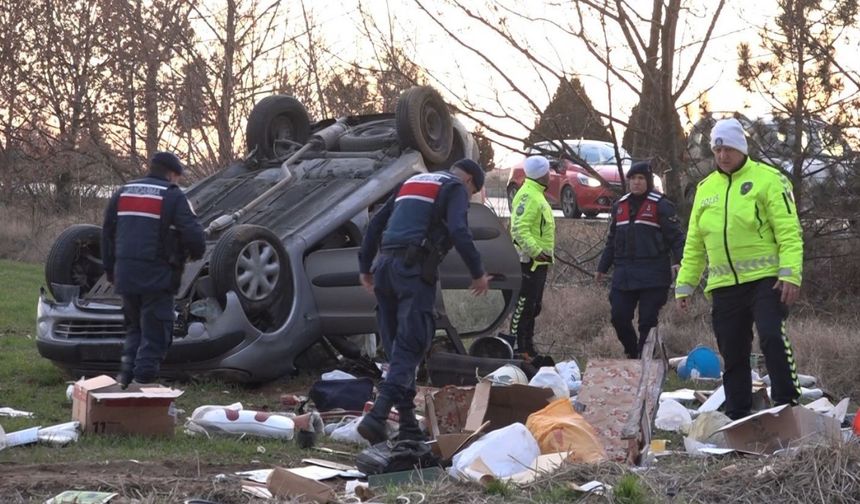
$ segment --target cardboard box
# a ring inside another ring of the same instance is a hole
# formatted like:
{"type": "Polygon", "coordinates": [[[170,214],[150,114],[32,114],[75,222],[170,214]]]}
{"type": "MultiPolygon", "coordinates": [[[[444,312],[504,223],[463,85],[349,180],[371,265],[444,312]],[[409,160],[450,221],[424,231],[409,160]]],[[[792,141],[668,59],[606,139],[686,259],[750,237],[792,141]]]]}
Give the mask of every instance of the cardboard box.
{"type": "Polygon", "coordinates": [[[486,432],[494,430],[516,423],[525,424],[529,415],[547,406],[553,397],[553,391],[548,388],[541,388],[518,384],[494,387],[488,382],[482,382],[475,386],[475,390],[464,429],[471,432],[475,431],[486,422],[490,422],[486,432]]]}
{"type": "Polygon", "coordinates": [[[73,389],[73,419],[79,421],[83,432],[99,434],[140,434],[154,436],[172,436],[176,425],[175,400],[183,391],[161,386],[148,386],[130,385],[125,391],[112,377],[102,375],[97,377],[76,382],[73,389]]]}
{"type": "Polygon", "coordinates": [[[525,423],[530,414],[545,407],[553,396],[553,390],[522,385],[494,387],[488,382],[481,382],[474,389],[457,387],[446,393],[447,387],[433,395],[427,394],[427,414],[430,432],[435,441],[432,447],[434,451],[443,461],[447,461],[473,441],[482,433],[504,427],[513,423],[525,423]],[[464,413],[465,406],[459,398],[465,396],[471,395],[468,411],[464,413]]]}
{"type": "Polygon", "coordinates": [[[336,501],[336,495],[333,489],[324,483],[295,474],[284,468],[279,468],[274,469],[268,477],[267,484],[268,489],[274,497],[312,501],[321,504],[336,501]]]}
{"type": "Polygon", "coordinates": [[[782,405],[759,412],[728,424],[715,432],[724,432],[728,447],[739,451],[762,454],[769,454],[792,445],[825,440],[838,440],[840,436],[840,425],[838,420],[832,417],[820,414],[801,406],[782,405]]]}

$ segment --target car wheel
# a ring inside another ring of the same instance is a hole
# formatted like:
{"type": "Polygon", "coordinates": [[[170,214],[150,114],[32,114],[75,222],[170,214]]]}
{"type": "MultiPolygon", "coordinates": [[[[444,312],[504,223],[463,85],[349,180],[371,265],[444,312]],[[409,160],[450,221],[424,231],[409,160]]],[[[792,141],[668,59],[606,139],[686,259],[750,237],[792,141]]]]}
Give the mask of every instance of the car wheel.
{"type": "Polygon", "coordinates": [[[363,152],[383,149],[393,144],[397,139],[397,134],[396,129],[383,122],[373,122],[357,126],[344,133],[338,140],[339,147],[341,151],[350,152],[363,152]]]}
{"type": "Polygon", "coordinates": [[[78,224],[65,229],[55,241],[50,250],[45,263],[45,276],[47,285],[56,300],[58,293],[54,292],[53,284],[76,285],[80,287],[81,294],[88,292],[96,283],[103,274],[103,268],[100,245],[101,237],[101,227],[88,224],[78,224]]]}
{"type": "Polygon", "coordinates": [[[426,86],[419,86],[408,89],[400,95],[395,112],[395,120],[398,139],[402,147],[409,147],[419,151],[427,164],[441,164],[449,157],[453,142],[453,122],[447,106],[439,94],[433,88],[426,86]]]}
{"type": "Polygon", "coordinates": [[[588,219],[592,219],[596,218],[599,213],[600,212],[596,212],[592,211],[590,212],[584,212],[584,216],[588,219]]]}
{"type": "Polygon", "coordinates": [[[304,106],[295,98],[285,95],[275,95],[264,98],[257,103],[251,111],[246,129],[246,144],[249,152],[256,148],[258,156],[266,159],[277,158],[284,148],[278,145],[285,141],[300,144],[306,143],[310,134],[310,119],[304,106]]]}
{"type": "Polygon", "coordinates": [[[507,189],[507,194],[508,206],[510,211],[513,212],[513,201],[518,189],[519,188],[514,185],[510,185],[507,189]]]}
{"type": "Polygon", "coordinates": [[[568,218],[580,218],[582,214],[578,208],[575,194],[571,187],[567,186],[563,188],[561,196],[561,206],[563,215],[568,218]]]}
{"type": "Polygon", "coordinates": [[[235,292],[246,312],[251,316],[265,312],[283,296],[292,296],[292,275],[286,250],[278,237],[267,228],[253,225],[239,225],[227,230],[220,238],[213,249],[210,261],[210,273],[217,297],[223,304],[229,291],[235,292]]]}

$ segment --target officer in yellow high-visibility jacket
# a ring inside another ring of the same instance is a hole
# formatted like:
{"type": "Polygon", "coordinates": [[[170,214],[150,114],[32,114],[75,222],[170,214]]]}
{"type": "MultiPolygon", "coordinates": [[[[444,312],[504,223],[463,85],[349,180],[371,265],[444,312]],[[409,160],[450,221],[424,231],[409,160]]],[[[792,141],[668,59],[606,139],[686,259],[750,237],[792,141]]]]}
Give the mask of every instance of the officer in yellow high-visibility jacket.
{"type": "Polygon", "coordinates": [[[794,353],[786,334],[787,307],[796,301],[799,296],[802,275],[803,249],[802,233],[792,193],[792,185],[786,176],[777,169],[749,158],[743,128],[735,118],[717,121],[711,133],[711,147],[715,155],[717,169],[698,184],[675,292],[680,308],[684,310],[707,265],[707,283],[705,290],[713,299],[712,322],[719,349],[725,361],[723,380],[726,394],[726,413],[732,420],[748,415],[752,405],[750,356],[755,323],[772,386],[772,398],[775,404],[795,404],[800,394],[794,353]]]}
{"type": "Polygon", "coordinates": [[[532,356],[537,355],[534,345],[534,330],[535,320],[541,311],[543,294],[549,264],[553,263],[555,236],[555,223],[551,208],[544,193],[549,182],[550,163],[544,156],[530,156],[524,161],[525,181],[514,197],[511,206],[511,232],[514,243],[520,257],[522,276],[522,284],[519,297],[513,313],[510,328],[511,336],[516,339],[517,351],[532,356]]]}

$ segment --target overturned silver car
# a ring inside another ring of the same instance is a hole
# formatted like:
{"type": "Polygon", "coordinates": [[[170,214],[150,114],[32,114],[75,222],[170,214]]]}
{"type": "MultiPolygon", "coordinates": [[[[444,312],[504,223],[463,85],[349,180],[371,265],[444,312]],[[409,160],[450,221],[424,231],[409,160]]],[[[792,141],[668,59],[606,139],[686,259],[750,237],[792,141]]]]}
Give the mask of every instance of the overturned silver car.
{"type": "MultiPolygon", "coordinates": [[[[375,301],[359,284],[357,252],[370,214],[398,184],[415,173],[446,169],[456,160],[466,157],[478,160],[477,146],[469,132],[449,114],[448,107],[432,88],[418,86],[402,93],[395,113],[310,121],[303,105],[291,97],[280,95],[264,98],[252,110],[247,125],[247,157],[194,184],[186,192],[207,232],[207,249],[203,259],[186,265],[176,300],[175,338],[162,367],[162,376],[183,378],[193,375],[210,375],[238,382],[263,382],[291,373],[303,351],[325,338],[335,344],[346,336],[376,332],[375,301]]],[[[38,302],[37,345],[41,355],[76,376],[117,370],[125,333],[120,299],[102,273],[99,248],[100,227],[76,224],[58,236],[46,262],[46,285],[38,302]]],[[[487,271],[495,276],[488,296],[465,302],[471,277],[457,254],[451,252],[441,266],[437,302],[437,332],[451,341],[448,347],[465,354],[460,338],[488,334],[508,315],[520,287],[520,263],[503,225],[488,207],[473,202],[468,219],[487,271]]]]}

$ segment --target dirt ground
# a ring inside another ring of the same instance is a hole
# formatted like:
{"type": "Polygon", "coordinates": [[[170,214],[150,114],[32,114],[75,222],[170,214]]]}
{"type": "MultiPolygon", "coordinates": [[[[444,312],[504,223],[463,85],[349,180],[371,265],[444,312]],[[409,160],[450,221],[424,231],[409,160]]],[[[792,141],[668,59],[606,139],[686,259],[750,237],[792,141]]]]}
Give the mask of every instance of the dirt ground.
{"type": "Polygon", "coordinates": [[[167,460],[159,462],[142,462],[130,461],[43,464],[22,465],[9,463],[0,465],[0,501],[7,503],[43,502],[47,499],[67,490],[82,490],[116,492],[122,497],[111,500],[111,504],[133,503],[182,502],[188,499],[206,499],[215,503],[240,503],[257,502],[241,492],[241,485],[236,477],[216,478],[219,474],[231,475],[235,472],[249,470],[248,466],[207,464],[193,461],[176,461],[167,460]]]}

